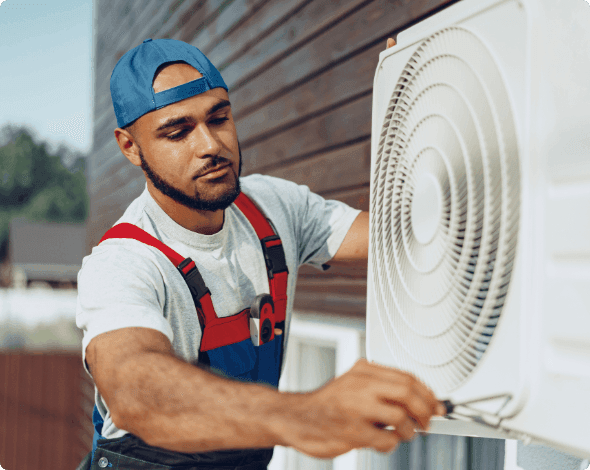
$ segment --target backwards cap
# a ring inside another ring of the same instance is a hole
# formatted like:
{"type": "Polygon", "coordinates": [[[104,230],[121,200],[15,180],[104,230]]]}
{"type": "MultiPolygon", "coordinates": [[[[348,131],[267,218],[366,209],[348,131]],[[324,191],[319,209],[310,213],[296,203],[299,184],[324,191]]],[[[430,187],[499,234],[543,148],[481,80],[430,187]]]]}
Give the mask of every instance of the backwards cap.
{"type": "Polygon", "coordinates": [[[110,90],[118,127],[124,127],[149,112],[190,97],[218,87],[228,89],[219,72],[203,53],[199,49],[184,42],[172,39],[145,39],[143,43],[124,54],[115,66],[110,79],[110,90]],[[155,94],[152,85],[155,73],[159,66],[166,62],[183,61],[192,66],[202,74],[201,78],[155,94]]]}

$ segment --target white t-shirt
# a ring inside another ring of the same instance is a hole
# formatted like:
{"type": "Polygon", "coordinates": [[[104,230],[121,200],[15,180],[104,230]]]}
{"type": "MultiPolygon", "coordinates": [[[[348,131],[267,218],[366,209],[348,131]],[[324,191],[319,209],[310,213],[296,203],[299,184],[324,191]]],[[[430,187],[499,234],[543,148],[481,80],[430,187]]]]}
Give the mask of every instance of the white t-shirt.
{"type": "MultiPolygon", "coordinates": [[[[83,330],[83,357],[91,339],[103,333],[125,327],[145,327],[158,330],[168,337],[177,356],[189,363],[197,364],[201,337],[201,329],[191,294],[184,280],[173,264],[159,250],[135,240],[123,239],[110,239],[93,248],[91,255],[84,258],[78,278],[77,326],[83,330]]],[[[268,278],[260,242],[253,228],[239,209],[233,204],[226,210],[222,229],[214,235],[204,235],[187,230],[172,220],[151,197],[147,189],[131,204],[117,223],[126,222],[136,225],[160,240],[185,258],[190,257],[196,264],[209,290],[218,318],[233,315],[249,307],[259,293],[269,293],[268,278]]],[[[272,222],[282,241],[289,272],[287,293],[288,297],[285,327],[285,345],[286,349],[298,267],[303,264],[309,264],[321,269],[336,253],[354,220],[360,212],[340,202],[326,200],[310,191],[308,187],[277,178],[260,175],[250,175],[240,179],[242,191],[251,198],[272,222]]],[[[106,403],[95,389],[97,407],[105,420],[102,435],[106,438],[119,437],[127,433],[113,425],[106,403]]]]}

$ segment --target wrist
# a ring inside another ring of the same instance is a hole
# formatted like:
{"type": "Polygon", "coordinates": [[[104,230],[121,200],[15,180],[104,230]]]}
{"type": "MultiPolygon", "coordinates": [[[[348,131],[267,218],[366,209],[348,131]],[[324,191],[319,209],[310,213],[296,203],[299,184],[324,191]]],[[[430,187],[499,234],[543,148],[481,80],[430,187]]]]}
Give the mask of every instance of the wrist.
{"type": "Polygon", "coordinates": [[[307,420],[305,416],[310,410],[310,403],[311,393],[280,392],[278,399],[273,405],[268,414],[267,429],[271,438],[275,444],[285,447],[293,447],[299,435],[307,425],[307,420]]]}

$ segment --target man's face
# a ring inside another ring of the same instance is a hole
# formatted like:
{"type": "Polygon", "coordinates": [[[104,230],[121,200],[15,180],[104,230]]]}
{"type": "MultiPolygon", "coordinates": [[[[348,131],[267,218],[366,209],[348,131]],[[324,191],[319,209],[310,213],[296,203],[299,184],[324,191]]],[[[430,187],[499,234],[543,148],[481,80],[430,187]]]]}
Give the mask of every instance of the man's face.
{"type": "MultiPolygon", "coordinates": [[[[227,93],[223,88],[216,88],[149,113],[138,119],[131,128],[138,147],[142,168],[155,188],[178,203],[190,208],[203,211],[214,211],[226,209],[238,196],[240,189],[238,177],[241,173],[241,154],[227,93]]],[[[201,74],[189,64],[173,64],[164,68],[155,78],[153,88],[156,93],[185,83],[200,78],[201,74]]]]}

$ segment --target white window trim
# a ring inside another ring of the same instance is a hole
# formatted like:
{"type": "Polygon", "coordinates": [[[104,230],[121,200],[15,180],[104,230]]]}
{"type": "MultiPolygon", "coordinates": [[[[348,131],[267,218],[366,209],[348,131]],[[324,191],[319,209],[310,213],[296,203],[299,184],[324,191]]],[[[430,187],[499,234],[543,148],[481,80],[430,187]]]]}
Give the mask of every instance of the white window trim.
{"type": "MultiPolygon", "coordinates": [[[[317,313],[307,313],[300,314],[294,311],[290,324],[286,357],[296,355],[295,352],[303,345],[309,344],[315,346],[331,348],[335,349],[335,376],[340,376],[351,368],[359,358],[365,357],[365,319],[354,319],[349,317],[335,316],[317,313]]],[[[333,470],[355,470],[361,466],[361,456],[358,450],[354,450],[333,459],[333,470]]],[[[278,389],[285,391],[298,391],[300,382],[295,369],[291,369],[286,365],[278,389]]],[[[269,470],[284,470],[288,468],[288,457],[291,450],[283,447],[276,446],[272,462],[269,466],[269,470]]]]}

